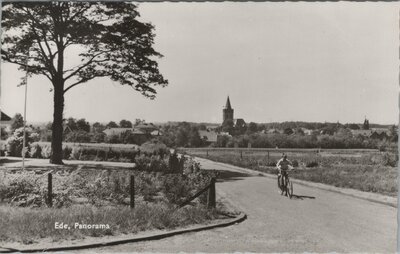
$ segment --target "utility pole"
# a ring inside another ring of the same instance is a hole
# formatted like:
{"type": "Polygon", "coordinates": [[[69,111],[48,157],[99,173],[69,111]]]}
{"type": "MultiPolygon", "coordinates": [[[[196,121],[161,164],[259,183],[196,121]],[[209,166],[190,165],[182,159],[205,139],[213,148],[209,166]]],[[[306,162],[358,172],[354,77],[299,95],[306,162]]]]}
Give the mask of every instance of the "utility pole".
{"type": "MultiPolygon", "coordinates": [[[[25,162],[26,144],[26,113],[27,95],[27,88],[28,82],[27,84],[28,76],[28,70],[27,66],[26,66],[25,71],[26,69],[25,77],[23,83],[25,86],[25,90],[24,109],[24,113],[23,120],[24,118],[23,136],[23,144],[22,155],[23,159],[22,164],[22,169],[25,170],[25,162]]],[[[30,53],[28,50],[28,55],[26,61],[26,65],[28,64],[29,57],[29,53],[30,53]]]]}

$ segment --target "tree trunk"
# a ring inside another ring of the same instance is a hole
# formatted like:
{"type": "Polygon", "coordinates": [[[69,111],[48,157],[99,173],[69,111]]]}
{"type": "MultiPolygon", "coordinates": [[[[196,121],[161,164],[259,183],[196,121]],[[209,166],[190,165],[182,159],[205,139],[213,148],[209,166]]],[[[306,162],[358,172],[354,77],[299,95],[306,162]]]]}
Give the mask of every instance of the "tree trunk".
{"type": "MultiPolygon", "coordinates": [[[[64,99],[64,81],[63,77],[64,63],[64,49],[62,36],[60,36],[60,40],[57,44],[58,53],[57,66],[57,71],[55,77],[53,81],[54,93],[54,111],[53,115],[52,136],[52,152],[51,156],[50,163],[62,165],[63,153],[62,148],[63,126],[63,121],[64,99]]],[[[56,23],[56,34],[60,34],[57,28],[58,26],[56,23]]]]}
{"type": "Polygon", "coordinates": [[[64,101],[63,86],[62,82],[54,85],[54,111],[53,115],[52,136],[52,142],[51,146],[52,148],[52,152],[51,156],[50,163],[62,165],[64,163],[62,162],[63,156],[62,146],[63,126],[63,119],[64,101]]]}

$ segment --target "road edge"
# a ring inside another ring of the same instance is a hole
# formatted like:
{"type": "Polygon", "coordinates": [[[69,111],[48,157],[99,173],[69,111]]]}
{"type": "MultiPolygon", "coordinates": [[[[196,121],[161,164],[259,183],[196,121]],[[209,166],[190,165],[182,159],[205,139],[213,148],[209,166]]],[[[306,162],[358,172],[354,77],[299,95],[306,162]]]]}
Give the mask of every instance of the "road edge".
{"type": "Polygon", "coordinates": [[[233,225],[241,222],[247,219],[247,215],[245,213],[241,212],[238,216],[225,222],[222,222],[209,225],[198,226],[194,226],[190,228],[183,229],[179,229],[163,233],[153,234],[155,235],[134,237],[128,239],[108,241],[106,242],[99,242],[90,244],[86,244],[70,246],[65,246],[50,248],[14,249],[14,248],[0,247],[1,248],[6,250],[0,250],[0,253],[11,253],[18,252],[23,253],[44,252],[67,251],[73,250],[77,250],[97,248],[117,245],[136,242],[157,240],[181,234],[202,231],[221,227],[225,227],[233,225]]]}
{"type": "MultiPolygon", "coordinates": [[[[347,188],[342,188],[321,183],[307,181],[291,178],[291,182],[305,186],[333,192],[360,199],[393,207],[398,209],[397,197],[384,196],[380,194],[368,192],[364,192],[359,190],[347,188]]],[[[232,167],[235,169],[239,170],[256,175],[262,175],[275,180],[277,176],[272,174],[267,173],[248,168],[245,168],[225,163],[213,161],[205,158],[192,156],[193,157],[211,161],[220,165],[232,167]]]]}

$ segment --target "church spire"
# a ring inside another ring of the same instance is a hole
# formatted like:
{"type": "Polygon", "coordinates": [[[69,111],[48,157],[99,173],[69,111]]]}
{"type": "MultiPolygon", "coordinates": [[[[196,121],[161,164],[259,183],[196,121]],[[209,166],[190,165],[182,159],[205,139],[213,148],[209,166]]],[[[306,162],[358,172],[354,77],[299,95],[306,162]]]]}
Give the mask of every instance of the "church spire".
{"type": "Polygon", "coordinates": [[[227,109],[231,109],[231,106],[229,97],[228,95],[225,107],[227,109]]]}

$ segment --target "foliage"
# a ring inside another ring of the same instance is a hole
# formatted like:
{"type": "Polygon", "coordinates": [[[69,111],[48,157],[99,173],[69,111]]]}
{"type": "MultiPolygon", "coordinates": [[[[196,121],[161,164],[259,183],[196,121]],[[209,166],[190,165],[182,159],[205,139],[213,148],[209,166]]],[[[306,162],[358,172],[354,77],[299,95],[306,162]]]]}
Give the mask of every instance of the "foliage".
{"type": "Polygon", "coordinates": [[[110,121],[106,126],[106,128],[118,128],[118,124],[116,122],[112,121],[110,121]]]}
{"type": "Polygon", "coordinates": [[[69,159],[72,153],[72,148],[68,147],[64,147],[63,150],[63,159],[69,159]]]}
{"type": "Polygon", "coordinates": [[[104,133],[95,132],[92,136],[92,137],[91,141],[95,143],[101,143],[105,142],[106,138],[106,134],[104,133]]]}
{"type": "Polygon", "coordinates": [[[107,136],[106,135],[105,140],[108,144],[109,143],[113,144],[122,143],[119,135],[113,134],[114,135],[107,136]]]}
{"type": "Polygon", "coordinates": [[[162,157],[163,157],[168,154],[169,154],[169,150],[166,145],[160,142],[157,142],[155,139],[154,141],[150,141],[145,143],[140,146],[140,152],[153,155],[158,155],[162,157]]]}
{"type": "Polygon", "coordinates": [[[77,130],[86,132],[90,132],[90,124],[83,118],[81,119],[80,119],[76,122],[77,128],[77,130]]]}
{"type": "Polygon", "coordinates": [[[42,147],[39,145],[37,144],[32,147],[31,146],[30,153],[30,157],[33,158],[42,158],[42,147]]]}
{"type": "Polygon", "coordinates": [[[136,168],[141,171],[152,172],[164,172],[168,171],[168,165],[166,161],[167,160],[162,159],[160,155],[154,155],[148,156],[144,154],[140,154],[142,155],[135,157],[135,160],[136,168]]]}
{"type": "Polygon", "coordinates": [[[42,152],[41,154],[42,158],[48,159],[48,157],[49,159],[52,153],[52,150],[50,146],[45,146],[43,147],[42,148],[42,152]]]}
{"type": "Polygon", "coordinates": [[[157,86],[165,87],[168,83],[159,72],[157,63],[154,58],[163,56],[153,49],[154,37],[154,27],[149,23],[140,22],[136,5],[128,2],[111,2],[107,3],[83,2],[12,2],[3,5],[2,18],[2,26],[3,30],[1,56],[3,60],[17,65],[29,75],[44,75],[51,82],[54,94],[54,109],[52,129],[52,146],[54,150],[52,154],[51,163],[62,164],[62,145],[64,98],[66,92],[76,86],[99,77],[107,77],[123,85],[128,85],[146,97],[155,98],[157,86]],[[72,51],[81,59],[79,64],[73,65],[67,61],[66,54],[73,60],[72,51]]]}
{"type": "MultiPolygon", "coordinates": [[[[105,129],[106,127],[102,124],[98,122],[96,122],[92,125],[93,129],[93,132],[96,133],[102,133],[105,129]]],[[[103,142],[102,140],[101,142],[103,142]]]]}
{"type": "Polygon", "coordinates": [[[175,151],[171,154],[170,155],[168,161],[168,167],[171,172],[182,174],[184,169],[185,157],[183,156],[182,155],[179,159],[175,149],[175,151]]]}
{"type": "Polygon", "coordinates": [[[164,134],[158,138],[159,141],[165,144],[169,147],[200,147],[204,145],[199,134],[198,130],[201,125],[188,123],[189,122],[180,122],[175,125],[166,125],[162,127],[161,132],[164,134]]]}
{"type": "MultiPolygon", "coordinates": [[[[7,150],[9,154],[9,155],[18,157],[22,156],[23,143],[24,135],[24,128],[22,127],[15,130],[12,136],[7,139],[6,144],[7,150]]],[[[29,147],[32,142],[37,141],[39,137],[38,134],[33,132],[32,128],[26,126],[25,130],[25,134],[26,146],[27,148],[25,156],[29,155],[28,150],[29,152],[29,147]]]]}
{"type": "Polygon", "coordinates": [[[1,126],[0,129],[1,134],[0,139],[3,140],[7,139],[8,137],[8,132],[7,132],[5,127],[1,126]]]}
{"type": "Polygon", "coordinates": [[[16,129],[20,128],[24,126],[24,120],[22,115],[18,113],[17,114],[16,113],[12,119],[11,128],[11,132],[14,133],[16,129]]]}
{"type": "Polygon", "coordinates": [[[253,148],[311,148],[339,149],[362,148],[371,148],[376,149],[379,141],[366,138],[358,137],[350,137],[347,135],[348,131],[342,131],[335,135],[321,135],[317,136],[313,135],[304,135],[297,133],[291,135],[279,134],[270,134],[256,133],[237,136],[219,136],[216,145],[218,147],[234,147],[235,142],[240,147],[247,147],[247,143],[251,143],[253,148]]]}
{"type": "Polygon", "coordinates": [[[119,127],[124,128],[132,128],[133,125],[131,124],[133,123],[128,120],[123,119],[123,121],[122,119],[119,123],[119,127]]]}
{"type": "Polygon", "coordinates": [[[65,139],[66,142],[83,143],[88,143],[91,141],[92,137],[89,133],[83,130],[76,130],[66,134],[65,139]]]}

